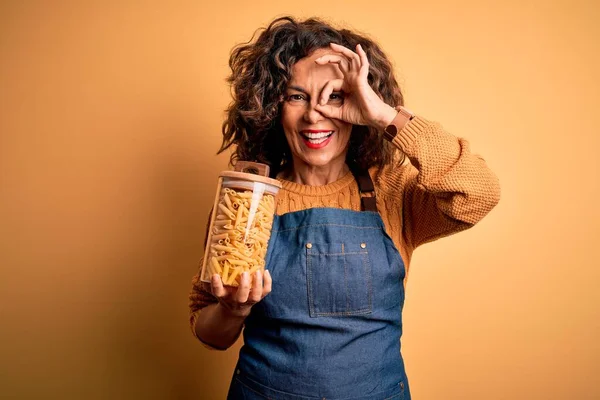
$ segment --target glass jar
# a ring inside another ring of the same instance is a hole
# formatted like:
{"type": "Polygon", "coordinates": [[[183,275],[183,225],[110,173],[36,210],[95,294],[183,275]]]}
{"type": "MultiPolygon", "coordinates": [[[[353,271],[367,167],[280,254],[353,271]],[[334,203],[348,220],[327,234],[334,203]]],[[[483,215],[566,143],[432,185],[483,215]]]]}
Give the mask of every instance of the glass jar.
{"type": "Polygon", "coordinates": [[[239,161],[236,165],[234,171],[222,171],[219,177],[216,196],[212,211],[201,275],[201,280],[208,283],[215,273],[220,276],[224,285],[238,287],[243,272],[248,271],[252,280],[257,270],[264,270],[268,245],[275,211],[275,198],[282,185],[276,180],[268,177],[269,167],[264,164],[239,161]]]}

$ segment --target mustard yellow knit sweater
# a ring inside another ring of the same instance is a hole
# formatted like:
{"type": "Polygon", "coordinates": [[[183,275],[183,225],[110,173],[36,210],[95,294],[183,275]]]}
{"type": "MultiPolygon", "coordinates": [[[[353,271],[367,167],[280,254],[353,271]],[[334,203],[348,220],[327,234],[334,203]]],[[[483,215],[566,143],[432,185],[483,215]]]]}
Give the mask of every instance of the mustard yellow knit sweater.
{"type": "MultiPolygon", "coordinates": [[[[386,231],[393,240],[401,255],[408,273],[413,250],[420,245],[469,228],[482,219],[499,202],[500,190],[498,179],[480,156],[471,153],[468,142],[445,131],[441,125],[416,116],[393,138],[393,144],[407,156],[407,161],[399,167],[372,168],[368,171],[374,183],[377,200],[377,207],[385,225],[386,231]]],[[[333,207],[360,211],[360,196],[354,176],[350,172],[334,183],[322,186],[309,186],[281,180],[283,186],[277,196],[277,211],[278,215],[315,207],[333,207]]],[[[189,300],[191,329],[193,333],[198,313],[205,306],[217,301],[200,281],[199,272],[193,278],[189,300]]]]}

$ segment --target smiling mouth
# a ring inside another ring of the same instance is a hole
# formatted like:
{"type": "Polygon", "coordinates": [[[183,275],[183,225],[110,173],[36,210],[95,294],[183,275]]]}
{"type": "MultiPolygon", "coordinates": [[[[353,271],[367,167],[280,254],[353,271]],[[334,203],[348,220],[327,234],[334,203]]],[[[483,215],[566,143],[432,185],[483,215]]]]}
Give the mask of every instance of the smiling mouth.
{"type": "Polygon", "coordinates": [[[303,131],[305,132],[301,132],[301,136],[302,136],[306,143],[313,145],[318,145],[322,144],[326,141],[333,135],[334,131],[311,132],[303,131]]]}

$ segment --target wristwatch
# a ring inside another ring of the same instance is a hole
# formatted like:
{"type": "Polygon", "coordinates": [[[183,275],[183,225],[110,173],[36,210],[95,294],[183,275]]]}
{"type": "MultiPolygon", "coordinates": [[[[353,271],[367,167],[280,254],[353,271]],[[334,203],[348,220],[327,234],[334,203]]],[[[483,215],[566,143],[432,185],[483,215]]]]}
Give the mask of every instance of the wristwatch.
{"type": "Polygon", "coordinates": [[[394,119],[384,130],[384,138],[388,140],[388,141],[392,141],[399,131],[401,131],[408,122],[414,118],[414,113],[405,108],[401,106],[395,107],[398,113],[394,119]]]}

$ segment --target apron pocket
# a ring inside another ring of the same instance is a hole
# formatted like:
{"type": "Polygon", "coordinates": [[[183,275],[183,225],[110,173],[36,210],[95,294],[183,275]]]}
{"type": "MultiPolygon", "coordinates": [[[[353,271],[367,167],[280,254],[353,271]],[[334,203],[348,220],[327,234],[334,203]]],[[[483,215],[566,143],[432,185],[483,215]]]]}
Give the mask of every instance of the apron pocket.
{"type": "Polygon", "coordinates": [[[312,242],[306,244],[309,312],[311,317],[328,316],[346,316],[371,313],[372,309],[372,271],[366,242],[351,242],[319,243],[312,242]]]}

